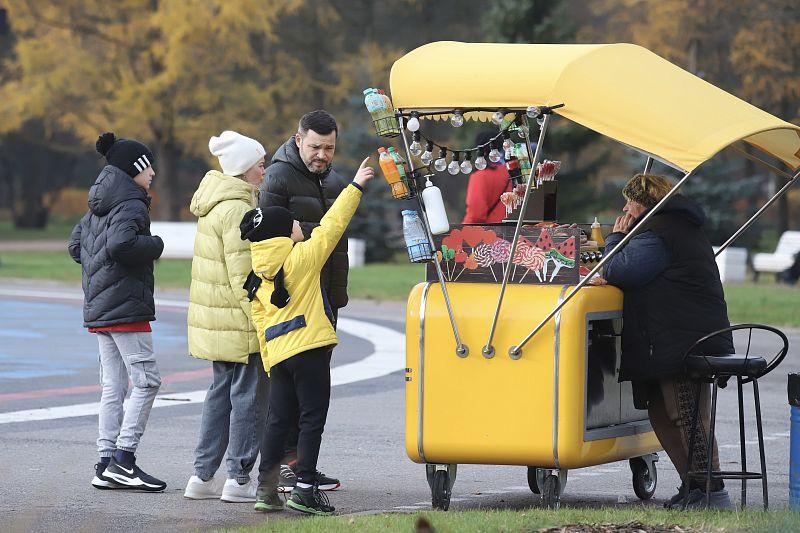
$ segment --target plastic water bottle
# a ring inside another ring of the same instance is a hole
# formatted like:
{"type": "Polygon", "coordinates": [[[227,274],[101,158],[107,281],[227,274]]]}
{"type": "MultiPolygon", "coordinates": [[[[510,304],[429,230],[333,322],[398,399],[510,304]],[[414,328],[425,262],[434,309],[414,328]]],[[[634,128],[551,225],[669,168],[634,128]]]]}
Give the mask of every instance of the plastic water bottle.
{"type": "Polygon", "coordinates": [[[432,234],[437,235],[447,233],[450,229],[450,227],[441,192],[439,188],[432,184],[429,178],[422,193],[422,199],[425,209],[432,234]]]}
{"type": "Polygon", "coordinates": [[[431,260],[433,256],[431,246],[428,240],[424,226],[416,211],[410,210],[402,210],[403,222],[403,231],[410,260],[414,263],[426,262],[431,260]]]}
{"type": "Polygon", "coordinates": [[[800,374],[788,374],[788,398],[791,412],[790,419],[790,430],[789,479],[789,503],[790,507],[796,510],[800,509],[800,374]]]}
{"type": "Polygon", "coordinates": [[[381,118],[380,110],[386,106],[378,94],[376,89],[372,88],[368,88],[363,91],[365,96],[364,103],[373,120],[381,118]]]}

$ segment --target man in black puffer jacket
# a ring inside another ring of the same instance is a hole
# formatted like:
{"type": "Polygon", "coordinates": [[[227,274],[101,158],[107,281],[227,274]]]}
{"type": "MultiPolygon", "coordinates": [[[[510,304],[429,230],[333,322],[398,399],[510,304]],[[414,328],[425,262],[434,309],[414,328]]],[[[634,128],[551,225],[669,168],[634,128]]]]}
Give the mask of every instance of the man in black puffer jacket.
{"type": "MultiPolygon", "coordinates": [[[[710,416],[710,388],[707,383],[700,387],[700,407],[702,431],[698,434],[693,458],[688,458],[690,422],[698,387],[684,374],[683,355],[699,337],[730,326],[722,285],[711,245],[702,228],[706,218],[702,208],[685,196],[675,195],[647,221],[636,229],[636,233],[624,247],[618,250],[605,267],[604,276],[608,283],[623,289],[624,295],[620,379],[633,381],[635,406],[648,409],[652,428],[682,478],[690,462],[693,470],[706,470],[709,444],[707,438],[710,416]]],[[[670,191],[671,183],[659,176],[639,173],[622,190],[627,202],[611,233],[606,240],[606,253],[614,249],[636,223],[670,191]]],[[[707,356],[734,353],[732,335],[716,336],[701,346],[707,356]]],[[[733,508],[722,480],[713,480],[710,507],[725,509],[733,508]]],[[[705,484],[683,479],[683,483],[690,483],[689,508],[697,508],[705,502],[705,484]]],[[[716,442],[711,445],[713,469],[720,470],[716,442]]],[[[680,491],[667,502],[667,507],[676,507],[682,503],[680,491]]]]}
{"type": "Polygon", "coordinates": [[[108,162],[89,191],[89,210],[75,227],[70,237],[69,252],[73,259],[82,266],[82,281],[84,293],[84,326],[97,335],[100,351],[102,395],[100,404],[98,450],[100,456],[91,485],[100,489],[128,488],[149,491],[163,491],[166,486],[164,482],[143,472],[135,463],[135,453],[146,425],[150,410],[161,383],[153,351],[150,321],[155,320],[153,263],[163,252],[162,238],[150,234],[150,199],[147,193],[155,173],[152,167],[154,156],[144,144],[134,140],[116,139],[113,133],[105,133],[97,140],[97,149],[108,162]],[[123,406],[130,378],[133,388],[128,405],[123,406]]]}
{"type": "MultiPolygon", "coordinates": [[[[315,110],[304,115],[299,122],[298,132],[275,151],[260,190],[258,205],[262,208],[277,206],[287,208],[300,223],[305,239],[309,238],[312,232],[348,182],[332,168],[339,128],[334,118],[324,110],[315,110]]],[[[335,328],[339,309],[348,304],[347,285],[348,270],[347,239],[345,235],[337,245],[321,272],[321,284],[324,299],[330,306],[335,328]]],[[[289,437],[286,462],[281,468],[280,491],[289,492],[294,485],[295,476],[291,468],[296,457],[297,427],[289,437]]],[[[318,473],[319,489],[332,490],[339,487],[339,481],[318,473]]]]}

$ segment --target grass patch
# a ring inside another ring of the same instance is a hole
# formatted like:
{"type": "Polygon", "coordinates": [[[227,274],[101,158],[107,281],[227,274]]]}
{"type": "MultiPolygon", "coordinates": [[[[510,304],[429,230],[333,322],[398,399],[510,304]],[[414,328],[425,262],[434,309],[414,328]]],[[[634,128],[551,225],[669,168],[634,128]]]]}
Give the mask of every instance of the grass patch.
{"type": "Polygon", "coordinates": [[[351,298],[373,299],[380,300],[406,300],[412,287],[425,279],[425,266],[410,264],[371,264],[366,266],[351,269],[348,281],[348,292],[351,298]]]}
{"type": "Polygon", "coordinates": [[[733,323],[760,323],[778,326],[789,326],[800,327],[800,306],[797,301],[800,296],[800,288],[774,284],[761,283],[757,284],[729,284],[724,286],[725,296],[728,308],[729,319],[733,323]]]}
{"type": "MultiPolygon", "coordinates": [[[[424,267],[409,264],[401,265],[376,264],[352,269],[349,278],[349,294],[353,299],[405,300],[411,288],[424,278],[424,267]]],[[[81,269],[68,255],[65,244],[63,252],[53,251],[26,251],[0,252],[0,278],[46,279],[64,282],[81,283],[81,269]]],[[[191,260],[173,259],[161,259],[156,262],[155,278],[157,287],[170,288],[188,288],[191,280],[191,260]]]]}
{"type": "Polygon", "coordinates": [[[268,518],[264,524],[240,529],[237,532],[317,532],[321,533],[352,532],[410,532],[415,530],[415,524],[420,517],[424,517],[437,532],[475,532],[482,531],[535,532],[541,529],[573,524],[625,524],[637,522],[647,525],[676,525],[696,531],[730,532],[737,531],[759,532],[800,531],[800,515],[788,510],[771,511],[766,513],[754,511],[738,512],[722,512],[706,511],[684,512],[655,509],[629,509],[607,508],[595,509],[563,508],[557,511],[534,509],[519,511],[503,510],[499,511],[427,512],[408,514],[384,514],[370,516],[286,519],[282,517],[268,518]]]}
{"type": "Polygon", "coordinates": [[[77,220],[71,221],[54,221],[48,224],[46,228],[40,229],[21,229],[15,228],[11,220],[0,220],[0,241],[19,241],[42,240],[57,240],[62,239],[66,243],[77,220]]]}
{"type": "MultiPolygon", "coordinates": [[[[81,283],[81,267],[72,260],[67,251],[66,244],[63,252],[51,251],[17,252],[0,252],[0,278],[45,279],[64,282],[81,283]]],[[[164,259],[156,262],[155,273],[156,287],[177,288],[189,286],[191,271],[191,262],[187,260],[169,259],[164,259]]]]}

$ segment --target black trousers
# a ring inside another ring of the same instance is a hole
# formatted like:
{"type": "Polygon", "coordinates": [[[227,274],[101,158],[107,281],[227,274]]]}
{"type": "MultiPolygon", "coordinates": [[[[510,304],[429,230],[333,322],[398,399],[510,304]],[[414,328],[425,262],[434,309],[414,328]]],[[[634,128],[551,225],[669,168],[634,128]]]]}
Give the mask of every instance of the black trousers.
{"type": "MultiPolygon", "coordinates": [[[[287,438],[284,456],[282,460],[282,464],[290,464],[293,468],[297,458],[297,449],[299,433],[299,421],[296,422],[291,429],[287,438]]],[[[338,318],[338,309],[335,308],[331,310],[334,317],[333,324],[334,330],[336,330],[338,318]]],[[[329,363],[332,356],[333,346],[329,347],[328,357],[329,363]]]]}
{"type": "Polygon", "coordinates": [[[330,400],[330,347],[323,347],[298,354],[271,368],[270,377],[269,412],[267,425],[261,450],[260,481],[266,481],[266,473],[278,467],[283,459],[287,440],[293,428],[299,423],[299,429],[297,441],[297,460],[295,471],[298,482],[313,484],[316,478],[316,467],[330,400]]]}

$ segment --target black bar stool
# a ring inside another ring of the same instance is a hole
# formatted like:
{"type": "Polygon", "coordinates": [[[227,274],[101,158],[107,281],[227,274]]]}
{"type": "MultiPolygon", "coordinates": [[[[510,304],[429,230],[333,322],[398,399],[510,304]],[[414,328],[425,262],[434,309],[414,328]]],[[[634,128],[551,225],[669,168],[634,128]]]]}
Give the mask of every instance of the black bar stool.
{"type": "Polygon", "coordinates": [[[746,504],[746,484],[748,479],[760,479],[762,484],[764,510],[768,508],[768,488],[759,394],[757,380],[770,372],[780,364],[788,352],[788,340],[785,334],[779,330],[770,326],[753,324],[740,324],[719,330],[703,337],[697,341],[689,348],[684,356],[684,367],[688,377],[697,383],[697,393],[693,410],[690,433],[689,457],[683,490],[683,509],[687,506],[690,487],[689,480],[693,478],[706,478],[706,508],[709,505],[712,479],[738,479],[742,481],[741,499],[743,509],[746,504]],[[724,388],[731,377],[737,378],[738,395],[741,471],[712,471],[712,464],[715,429],[717,394],[718,388],[724,388]],[[709,383],[713,384],[708,443],[707,470],[691,470],[699,418],[700,395],[702,383],[709,383]],[[748,472],[746,465],[745,432],[743,398],[743,385],[750,382],[753,384],[755,411],[761,468],[761,472],[748,472]],[[713,355],[697,355],[698,347],[711,338],[738,330],[749,330],[746,354],[737,354],[713,355]],[[751,356],[750,351],[753,330],[763,330],[775,334],[782,340],[783,346],[780,350],[769,362],[763,357],[751,356]]]}

